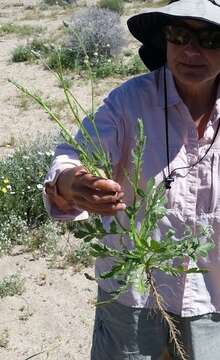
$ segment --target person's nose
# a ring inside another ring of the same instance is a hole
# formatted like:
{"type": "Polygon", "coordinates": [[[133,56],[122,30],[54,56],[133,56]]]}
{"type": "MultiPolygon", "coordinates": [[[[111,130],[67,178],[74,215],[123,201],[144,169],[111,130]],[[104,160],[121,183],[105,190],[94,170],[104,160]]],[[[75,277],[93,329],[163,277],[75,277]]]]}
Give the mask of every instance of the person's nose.
{"type": "Polygon", "coordinates": [[[192,57],[200,55],[199,46],[199,44],[196,38],[197,37],[192,36],[190,40],[185,46],[184,50],[185,54],[189,57],[192,57]]]}

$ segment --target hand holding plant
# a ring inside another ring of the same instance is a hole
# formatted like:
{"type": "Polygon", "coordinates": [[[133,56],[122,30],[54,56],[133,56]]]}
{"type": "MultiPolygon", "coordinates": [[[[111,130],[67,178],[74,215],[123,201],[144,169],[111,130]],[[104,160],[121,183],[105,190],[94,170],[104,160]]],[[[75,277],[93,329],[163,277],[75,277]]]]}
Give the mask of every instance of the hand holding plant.
{"type": "Polygon", "coordinates": [[[68,169],[63,173],[59,177],[57,183],[57,187],[60,194],[66,199],[70,201],[74,202],[75,206],[88,211],[88,212],[103,215],[116,215],[117,211],[125,209],[125,204],[120,202],[123,196],[120,185],[112,180],[94,176],[88,173],[84,167],[78,166],[76,168],[68,169]]]}

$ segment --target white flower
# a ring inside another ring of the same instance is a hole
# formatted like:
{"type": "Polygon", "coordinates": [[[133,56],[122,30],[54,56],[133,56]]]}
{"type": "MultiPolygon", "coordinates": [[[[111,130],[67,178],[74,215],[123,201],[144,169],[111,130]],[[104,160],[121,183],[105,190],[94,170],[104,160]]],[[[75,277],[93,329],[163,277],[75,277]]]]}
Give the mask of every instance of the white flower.
{"type": "Polygon", "coordinates": [[[52,151],[48,151],[44,153],[48,156],[52,156],[51,155],[53,156],[54,155],[54,151],[50,150],[52,151]]]}
{"type": "Polygon", "coordinates": [[[38,190],[42,190],[43,189],[43,185],[41,184],[37,184],[37,188],[38,190]]]}

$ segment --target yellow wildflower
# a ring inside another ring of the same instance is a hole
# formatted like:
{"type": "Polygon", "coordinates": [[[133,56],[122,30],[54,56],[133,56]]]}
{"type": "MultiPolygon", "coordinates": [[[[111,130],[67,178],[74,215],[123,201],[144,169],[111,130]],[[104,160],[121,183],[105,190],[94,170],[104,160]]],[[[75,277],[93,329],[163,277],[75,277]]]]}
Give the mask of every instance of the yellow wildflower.
{"type": "Polygon", "coordinates": [[[5,187],[3,187],[0,189],[2,193],[6,193],[7,192],[7,188],[5,187]]]}

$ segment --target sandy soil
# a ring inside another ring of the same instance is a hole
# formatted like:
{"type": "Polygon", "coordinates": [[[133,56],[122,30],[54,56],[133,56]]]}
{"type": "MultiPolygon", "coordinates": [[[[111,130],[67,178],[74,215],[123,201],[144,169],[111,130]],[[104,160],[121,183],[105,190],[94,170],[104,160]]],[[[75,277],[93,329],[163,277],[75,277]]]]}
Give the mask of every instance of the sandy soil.
{"type": "MultiPolygon", "coordinates": [[[[40,360],[59,360],[63,359],[80,360],[88,360],[90,347],[94,312],[94,303],[97,286],[85,279],[83,271],[78,272],[72,266],[65,270],[49,269],[46,258],[34,259],[31,254],[19,254],[19,250],[12,256],[6,256],[0,259],[0,279],[7,275],[18,273],[25,279],[25,292],[20,296],[7,297],[0,300],[0,360],[23,360],[33,358],[40,360]],[[36,353],[42,353],[33,357],[36,353]],[[5,337],[5,342],[1,342],[5,337]]],[[[31,38],[17,36],[13,34],[0,36],[0,106],[1,110],[0,135],[0,156],[4,156],[12,152],[22,141],[37,138],[57,132],[56,127],[40,109],[30,101],[24,98],[6,79],[10,78],[34,89],[40,89],[43,95],[52,98],[56,101],[60,101],[62,94],[55,78],[39,64],[12,63],[11,55],[14,48],[31,40],[31,38]]],[[[56,33],[58,40],[62,35],[62,22],[69,19],[71,12],[58,7],[48,10],[39,10],[39,0],[0,0],[0,23],[26,24],[45,27],[46,31],[42,36],[50,38],[56,33]]],[[[78,77],[71,75],[74,91],[80,101],[87,106],[91,101],[88,84],[78,77]]],[[[98,104],[105,94],[113,87],[120,83],[122,79],[107,79],[98,82],[95,90],[98,104]]],[[[74,128],[64,110],[60,109],[69,128],[74,128]]],[[[86,271],[93,274],[93,267],[86,271]]],[[[126,17],[122,20],[125,25],[126,17]]],[[[83,3],[79,0],[77,4],[83,3]]]]}

